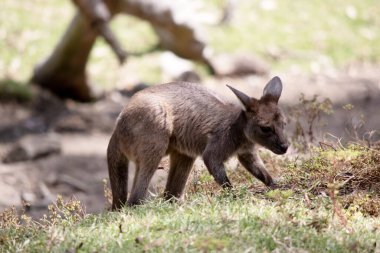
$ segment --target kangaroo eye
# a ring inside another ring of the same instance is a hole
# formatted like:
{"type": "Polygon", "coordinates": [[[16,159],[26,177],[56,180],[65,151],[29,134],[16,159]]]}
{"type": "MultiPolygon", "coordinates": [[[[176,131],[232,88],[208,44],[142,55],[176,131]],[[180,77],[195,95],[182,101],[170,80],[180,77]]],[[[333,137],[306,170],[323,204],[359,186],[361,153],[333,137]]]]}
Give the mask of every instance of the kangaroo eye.
{"type": "Polygon", "coordinates": [[[268,133],[272,132],[272,128],[271,127],[267,127],[261,126],[260,129],[263,133],[268,133]]]}

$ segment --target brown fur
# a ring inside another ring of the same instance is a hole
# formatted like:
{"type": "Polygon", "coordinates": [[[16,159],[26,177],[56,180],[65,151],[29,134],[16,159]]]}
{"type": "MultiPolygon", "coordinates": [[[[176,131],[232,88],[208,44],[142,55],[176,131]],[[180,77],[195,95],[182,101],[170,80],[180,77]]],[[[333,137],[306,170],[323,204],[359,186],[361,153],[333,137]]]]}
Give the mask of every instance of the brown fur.
{"type": "Polygon", "coordinates": [[[178,82],[154,86],[139,92],[133,96],[118,118],[117,125],[111,138],[107,152],[110,179],[113,197],[113,210],[123,207],[127,200],[128,160],[136,162],[136,173],[128,205],[140,204],[144,198],[150,181],[159,164],[161,157],[170,154],[170,169],[165,192],[165,199],[180,198],[196,157],[201,155],[207,168],[218,184],[224,187],[232,186],[226,174],[223,163],[231,156],[236,154],[242,165],[253,175],[269,186],[273,184],[273,180],[265,168],[255,149],[257,143],[264,146],[278,154],[284,154],[289,145],[283,132],[284,124],[284,118],[277,105],[282,89],[280,78],[275,77],[267,84],[263,97],[259,100],[249,97],[243,93],[230,87],[244,105],[245,111],[240,106],[226,102],[208,90],[197,84],[178,82]]]}

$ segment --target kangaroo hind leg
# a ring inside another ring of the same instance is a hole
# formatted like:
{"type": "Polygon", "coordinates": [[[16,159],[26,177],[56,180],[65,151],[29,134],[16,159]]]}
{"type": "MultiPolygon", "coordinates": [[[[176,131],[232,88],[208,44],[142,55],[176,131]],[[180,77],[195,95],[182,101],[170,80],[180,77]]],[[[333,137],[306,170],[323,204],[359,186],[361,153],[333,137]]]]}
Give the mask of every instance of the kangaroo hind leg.
{"type": "Polygon", "coordinates": [[[128,203],[129,207],[130,206],[141,204],[144,199],[151,180],[154,174],[157,169],[162,158],[165,154],[167,149],[168,144],[165,142],[160,143],[147,143],[141,146],[150,147],[138,152],[142,157],[136,161],[136,172],[133,185],[128,203]]]}
{"type": "Polygon", "coordinates": [[[107,150],[107,158],[109,175],[112,193],[112,210],[116,210],[121,208],[125,204],[127,200],[128,168],[128,164],[129,162],[126,156],[121,152],[117,135],[113,134],[109,143],[107,150]]]}

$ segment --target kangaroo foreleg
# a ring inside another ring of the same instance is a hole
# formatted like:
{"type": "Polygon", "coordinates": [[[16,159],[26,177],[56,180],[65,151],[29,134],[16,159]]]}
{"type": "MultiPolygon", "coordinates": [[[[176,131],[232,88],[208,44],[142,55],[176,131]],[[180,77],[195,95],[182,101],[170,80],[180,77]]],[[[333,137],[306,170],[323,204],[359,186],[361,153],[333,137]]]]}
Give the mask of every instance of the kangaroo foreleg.
{"type": "Polygon", "coordinates": [[[211,175],[213,176],[216,182],[224,188],[230,188],[233,186],[228,178],[224,167],[223,160],[220,159],[220,157],[216,156],[215,153],[206,151],[203,155],[203,159],[206,166],[211,175]]]}
{"type": "Polygon", "coordinates": [[[243,166],[245,168],[254,176],[264,183],[265,185],[270,186],[274,183],[272,178],[268,172],[267,171],[261,159],[255,150],[254,152],[250,153],[246,153],[240,154],[238,155],[238,159],[243,166]]]}

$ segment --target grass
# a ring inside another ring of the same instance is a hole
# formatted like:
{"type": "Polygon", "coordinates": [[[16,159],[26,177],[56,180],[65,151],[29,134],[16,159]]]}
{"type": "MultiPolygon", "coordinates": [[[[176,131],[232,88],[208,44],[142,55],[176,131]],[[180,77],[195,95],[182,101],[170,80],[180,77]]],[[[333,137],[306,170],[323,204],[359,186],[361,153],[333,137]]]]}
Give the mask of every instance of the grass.
{"type": "Polygon", "coordinates": [[[326,200],[320,199],[315,201],[318,208],[311,210],[304,205],[300,200],[294,199],[281,203],[274,202],[258,198],[247,192],[241,193],[237,199],[230,196],[220,196],[210,199],[200,194],[191,197],[186,204],[179,206],[175,204],[162,203],[158,200],[151,202],[144,206],[118,213],[110,213],[99,216],[91,215],[76,223],[58,222],[54,225],[47,225],[42,231],[36,226],[17,231],[8,232],[9,237],[2,236],[7,245],[2,249],[6,250],[39,252],[63,252],[80,248],[81,252],[105,251],[110,252],[137,252],[148,251],[152,252],[205,251],[243,252],[247,250],[254,252],[272,251],[277,248],[283,251],[301,249],[313,251],[324,250],[324,252],[346,252],[351,250],[359,252],[370,252],[374,250],[374,245],[380,238],[376,227],[378,220],[357,215],[350,218],[349,226],[354,228],[354,232],[347,230],[332,219],[332,213],[326,200]]]}
{"type": "Polygon", "coordinates": [[[0,53],[1,57],[0,64],[0,77],[5,77],[25,81],[30,77],[34,66],[51,52],[54,45],[58,42],[60,37],[72,15],[73,9],[69,1],[60,0],[52,2],[45,0],[38,0],[31,2],[23,2],[22,4],[10,0],[2,1],[2,7],[0,11],[0,37],[2,42],[0,48],[0,53]]]}
{"type": "MultiPolygon", "coordinates": [[[[316,0],[306,1],[245,0],[238,2],[232,23],[226,25],[205,27],[211,47],[218,53],[231,52],[250,52],[256,54],[270,62],[273,68],[285,70],[301,69],[307,71],[344,66],[350,62],[361,61],[380,62],[380,33],[378,29],[380,22],[380,2],[372,0],[327,1],[321,2],[316,0]]],[[[30,77],[34,66],[48,55],[59,40],[74,13],[74,9],[70,1],[62,0],[51,1],[41,0],[20,3],[12,0],[3,0],[0,12],[0,37],[3,42],[0,46],[0,79],[11,79],[25,83],[30,77]]],[[[119,67],[116,59],[104,42],[99,40],[93,50],[89,64],[89,72],[92,79],[102,88],[111,88],[135,83],[139,81],[150,83],[163,81],[159,61],[159,53],[149,53],[141,56],[132,56],[124,66],[119,67]]],[[[144,53],[157,44],[157,38],[149,24],[133,17],[121,16],[113,21],[112,26],[123,45],[129,52],[144,53]]],[[[219,14],[225,1],[223,0],[205,1],[203,9],[219,14]]]]}
{"type": "Polygon", "coordinates": [[[212,38],[213,43],[218,51],[252,51],[269,60],[271,56],[278,57],[278,61],[274,62],[274,67],[286,70],[300,68],[309,71],[317,68],[322,70],[344,65],[353,61],[373,61],[378,62],[380,54],[378,45],[380,37],[376,27],[380,24],[380,19],[374,10],[379,10],[380,6],[378,2],[354,0],[350,1],[271,1],[244,1],[240,4],[235,22],[230,25],[217,30],[212,38]],[[273,9],[266,9],[262,3],[274,3],[273,9]],[[230,35],[226,41],[226,34],[230,35]]]}
{"type": "MultiPolygon", "coordinates": [[[[306,185],[313,186],[318,180],[324,183],[320,167],[345,159],[353,164],[358,163],[368,169],[377,167],[376,160],[380,153],[377,149],[373,150],[376,155],[367,155],[358,145],[338,150],[315,150],[312,158],[276,160],[272,165],[283,170],[279,189],[270,190],[248,177],[244,170],[230,171],[230,176],[235,184],[235,189],[228,192],[220,190],[206,172],[195,173],[189,183],[186,198],[182,204],[165,202],[159,197],[135,208],[126,208],[120,212],[108,212],[98,215],[89,214],[85,215],[79,202],[74,200],[65,202],[60,196],[42,221],[31,221],[25,216],[20,217],[11,209],[0,214],[0,250],[5,252],[182,252],[372,252],[379,250],[380,236],[380,225],[379,212],[371,213],[362,208],[378,194],[367,187],[350,193],[331,195],[331,191],[339,191],[339,185],[320,187],[318,192],[310,189],[306,185]],[[359,200],[349,206],[344,206],[345,198],[353,198],[359,200]],[[338,154],[335,159],[334,152],[338,154]]],[[[334,171],[338,174],[351,170],[349,166],[342,167],[341,171],[334,171]]]]}

